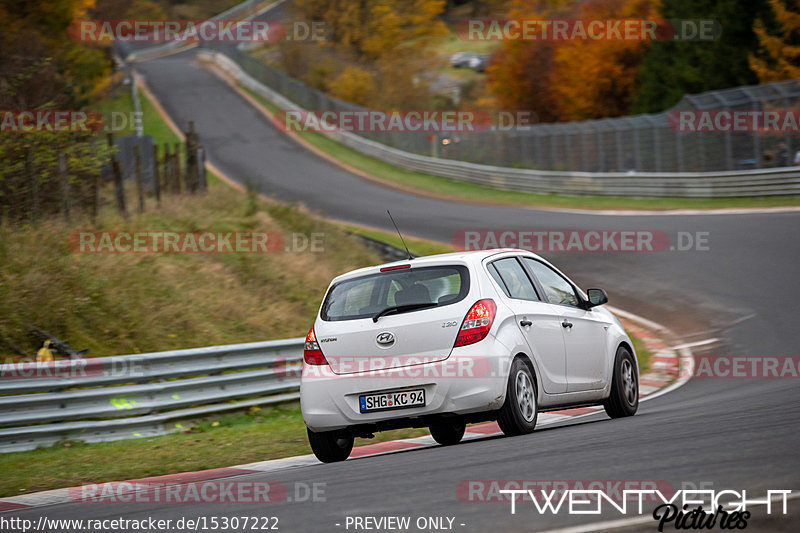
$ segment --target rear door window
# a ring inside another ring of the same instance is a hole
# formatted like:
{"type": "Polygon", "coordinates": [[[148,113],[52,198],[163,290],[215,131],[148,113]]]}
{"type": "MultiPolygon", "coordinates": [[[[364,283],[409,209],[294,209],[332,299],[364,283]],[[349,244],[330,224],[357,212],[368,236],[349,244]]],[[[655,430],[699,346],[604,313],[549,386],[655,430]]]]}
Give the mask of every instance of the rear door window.
{"type": "Polygon", "coordinates": [[[464,299],[469,291],[469,273],[467,267],[460,265],[402,269],[379,273],[339,282],[330,289],[322,307],[321,318],[326,321],[347,320],[371,317],[383,310],[390,307],[420,304],[433,304],[429,307],[453,304],[464,299]]]}

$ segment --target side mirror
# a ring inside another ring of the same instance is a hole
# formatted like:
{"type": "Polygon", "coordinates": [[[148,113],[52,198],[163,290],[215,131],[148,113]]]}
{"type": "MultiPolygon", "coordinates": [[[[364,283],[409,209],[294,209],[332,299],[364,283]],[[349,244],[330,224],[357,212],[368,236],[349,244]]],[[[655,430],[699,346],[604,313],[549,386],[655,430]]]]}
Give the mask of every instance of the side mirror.
{"type": "Polygon", "coordinates": [[[588,302],[587,308],[589,308],[597,306],[602,305],[608,302],[608,298],[607,294],[603,289],[597,288],[592,288],[587,290],[588,302]]]}

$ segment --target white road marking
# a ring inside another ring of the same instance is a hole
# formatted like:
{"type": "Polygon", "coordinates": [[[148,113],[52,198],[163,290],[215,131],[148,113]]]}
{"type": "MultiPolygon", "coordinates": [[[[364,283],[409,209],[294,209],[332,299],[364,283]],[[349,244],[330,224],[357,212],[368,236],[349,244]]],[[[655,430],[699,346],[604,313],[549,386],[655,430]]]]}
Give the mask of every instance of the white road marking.
{"type": "Polygon", "coordinates": [[[720,338],[710,338],[704,340],[688,343],[678,345],[671,348],[675,349],[690,348],[712,344],[720,341],[720,338]]]}

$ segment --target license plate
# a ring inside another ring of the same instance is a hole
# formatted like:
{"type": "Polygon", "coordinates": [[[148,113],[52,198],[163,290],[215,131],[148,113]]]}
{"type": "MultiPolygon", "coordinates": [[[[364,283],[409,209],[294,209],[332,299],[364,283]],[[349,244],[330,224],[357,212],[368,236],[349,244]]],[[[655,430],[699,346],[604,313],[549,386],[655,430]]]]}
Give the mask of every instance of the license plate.
{"type": "Polygon", "coordinates": [[[425,405],[425,393],[424,389],[416,389],[404,391],[363,395],[359,396],[360,410],[361,413],[418,407],[425,405]]]}

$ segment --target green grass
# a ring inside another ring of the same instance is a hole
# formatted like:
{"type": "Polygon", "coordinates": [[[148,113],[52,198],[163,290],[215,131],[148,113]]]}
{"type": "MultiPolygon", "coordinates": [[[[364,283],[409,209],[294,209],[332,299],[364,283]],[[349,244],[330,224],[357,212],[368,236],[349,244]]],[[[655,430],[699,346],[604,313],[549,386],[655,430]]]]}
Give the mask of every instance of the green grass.
{"type": "MultiPolygon", "coordinates": [[[[497,189],[437,176],[405,170],[347,147],[320,133],[307,131],[297,133],[301,138],[341,162],[389,183],[407,187],[420,192],[468,202],[537,207],[584,209],[630,209],[653,210],[686,209],[706,209],[740,207],[767,207],[800,205],[800,196],[739,198],[640,198],[605,196],[571,196],[552,194],[538,194],[497,189]]],[[[248,89],[243,89],[273,114],[281,110],[276,105],[260,95],[248,89]]]]}
{"type": "Polygon", "coordinates": [[[481,83],[485,80],[485,73],[480,73],[470,68],[463,67],[459,68],[448,66],[437,70],[441,73],[455,78],[462,82],[475,81],[481,83]]]}
{"type": "MultiPolygon", "coordinates": [[[[294,402],[274,407],[254,408],[244,412],[181,423],[183,431],[165,436],[122,440],[102,443],[62,442],[48,448],[4,454],[0,454],[0,497],[88,483],[125,480],[230,466],[311,453],[298,403],[294,402]]],[[[356,439],[356,445],[427,435],[427,429],[409,429],[377,433],[374,439],[356,439]]]]}
{"type": "MultiPolygon", "coordinates": [[[[180,142],[180,139],[164,120],[160,116],[152,103],[141,90],[138,90],[139,98],[143,116],[143,129],[145,134],[153,136],[155,144],[162,148],[164,143],[169,143],[171,150],[175,143],[180,142]]],[[[177,126],[188,129],[188,125],[180,124],[177,126]]]]}
{"type": "MultiPolygon", "coordinates": [[[[124,128],[114,130],[115,137],[130,135],[135,133],[131,112],[133,111],[133,107],[130,88],[129,86],[120,86],[103,99],[94,104],[91,108],[101,113],[107,126],[113,119],[114,113],[118,117],[125,117],[124,128]]],[[[112,124],[115,128],[119,126],[122,121],[118,119],[118,124],[112,124]]]]}
{"type": "Polygon", "coordinates": [[[449,33],[442,38],[433,49],[432,53],[442,56],[449,56],[458,52],[468,52],[484,54],[490,53],[501,46],[502,42],[498,40],[471,40],[463,39],[456,33],[456,24],[448,24],[449,33]]]}
{"type": "MultiPolygon", "coordinates": [[[[412,254],[418,257],[423,256],[452,252],[455,250],[448,245],[432,241],[404,236],[405,242],[412,254]]],[[[390,244],[398,248],[403,248],[403,243],[396,233],[394,234],[377,230],[343,224],[339,225],[354,234],[361,235],[390,244]]]]}

